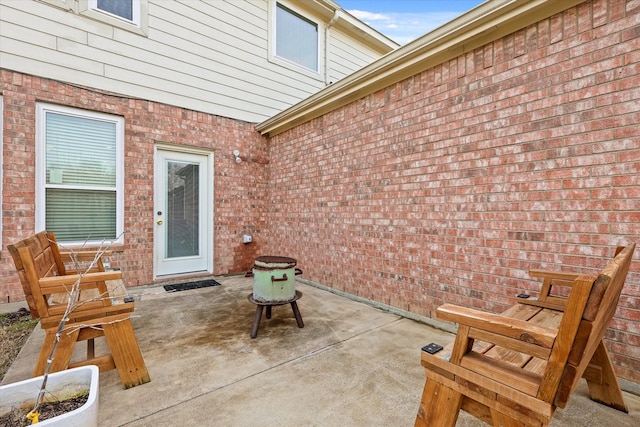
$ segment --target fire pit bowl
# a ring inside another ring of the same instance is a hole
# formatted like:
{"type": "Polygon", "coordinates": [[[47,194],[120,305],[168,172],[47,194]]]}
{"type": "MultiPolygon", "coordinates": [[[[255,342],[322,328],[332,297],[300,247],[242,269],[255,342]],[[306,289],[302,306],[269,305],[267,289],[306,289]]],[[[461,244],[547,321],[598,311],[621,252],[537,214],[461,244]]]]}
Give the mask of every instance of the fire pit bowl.
{"type": "Polygon", "coordinates": [[[253,291],[253,297],[256,302],[285,302],[293,300],[296,296],[295,289],[295,275],[303,274],[301,270],[295,267],[297,263],[296,259],[278,256],[262,256],[255,259],[252,271],[246,275],[254,278],[253,291]]]}

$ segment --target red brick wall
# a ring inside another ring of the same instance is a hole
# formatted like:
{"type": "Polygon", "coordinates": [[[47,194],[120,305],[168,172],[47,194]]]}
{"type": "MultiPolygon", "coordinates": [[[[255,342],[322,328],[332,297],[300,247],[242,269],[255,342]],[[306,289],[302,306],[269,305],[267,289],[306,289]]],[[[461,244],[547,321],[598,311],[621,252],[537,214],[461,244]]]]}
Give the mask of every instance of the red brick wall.
{"type": "MultiPolygon", "coordinates": [[[[640,5],[637,1],[599,0],[583,4],[444,63],[273,138],[270,143],[271,174],[270,207],[271,252],[296,257],[308,280],[425,316],[432,316],[436,307],[446,302],[498,312],[512,305],[518,293],[537,290],[538,284],[527,277],[531,268],[563,269],[595,273],[613,256],[615,246],[640,241],[640,27],[638,23],[640,5]]],[[[640,252],[638,248],[608,338],[619,376],[640,383],[640,252]]]]}
{"type": "Polygon", "coordinates": [[[236,121],[162,104],[102,93],[54,81],[17,73],[2,69],[0,87],[4,103],[2,224],[2,251],[0,255],[0,303],[24,299],[22,289],[14,270],[13,262],[6,246],[34,232],[35,220],[35,122],[36,102],[45,102],[123,116],[125,124],[125,244],[114,248],[115,252],[111,259],[113,264],[123,268],[126,285],[132,286],[152,283],[154,214],[153,209],[153,151],[155,142],[168,143],[214,150],[214,274],[245,271],[250,268],[266,237],[266,221],[263,215],[266,201],[267,177],[267,142],[255,132],[253,124],[236,121]],[[256,242],[248,246],[242,243],[243,232],[251,232],[256,242]],[[235,163],[232,153],[237,148],[245,160],[240,164],[235,163]]]}

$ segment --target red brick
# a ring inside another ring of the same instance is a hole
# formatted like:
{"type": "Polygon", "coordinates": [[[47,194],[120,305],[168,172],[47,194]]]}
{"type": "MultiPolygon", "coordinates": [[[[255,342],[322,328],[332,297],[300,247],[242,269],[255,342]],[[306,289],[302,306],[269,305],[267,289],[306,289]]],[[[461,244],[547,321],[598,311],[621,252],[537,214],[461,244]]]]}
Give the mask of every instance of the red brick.
{"type": "MultiPolygon", "coordinates": [[[[312,249],[300,250],[295,243],[302,232],[293,231],[286,239],[271,242],[279,251],[296,253],[300,258],[329,259],[320,267],[311,261],[308,276],[323,283],[327,268],[337,277],[346,265],[330,254],[334,248],[357,248],[356,243],[366,236],[368,250],[357,260],[363,265],[362,281],[372,280],[374,288],[389,289],[390,273],[399,296],[385,296],[385,291],[373,291],[371,296],[429,316],[441,302],[453,302],[497,311],[508,305],[519,288],[536,289],[535,284],[521,282],[532,263],[558,269],[562,262],[573,269],[594,271],[611,257],[613,245],[639,239],[640,185],[638,181],[638,146],[636,130],[640,60],[629,51],[635,40],[617,46],[623,34],[632,34],[632,23],[619,14],[619,2],[591,1],[422,73],[420,97],[403,97],[391,106],[379,104],[358,116],[358,121],[370,124],[366,131],[354,130],[346,146],[341,132],[325,132],[322,143],[342,144],[349,153],[349,161],[332,152],[312,151],[307,134],[290,131],[273,139],[271,146],[272,162],[284,154],[285,148],[307,152],[306,171],[276,161],[271,167],[276,176],[298,176],[296,184],[282,180],[271,200],[291,199],[311,208],[324,192],[311,195],[303,191],[315,180],[341,183],[328,190],[341,203],[333,207],[309,210],[307,227],[322,229],[312,249]],[[345,228],[324,220],[334,213],[348,223],[345,228]],[[386,182],[387,191],[377,193],[375,182],[386,182]],[[381,275],[367,276],[367,266],[374,266],[381,275]],[[418,277],[423,280],[417,285],[407,277],[418,277]],[[411,296],[403,297],[403,290],[411,288],[411,296]],[[598,26],[598,38],[590,33],[598,26]],[[589,250],[590,257],[579,253],[589,250]]],[[[327,114],[321,122],[336,123],[346,108],[327,114]]],[[[357,282],[339,281],[347,292],[358,290],[357,282]]],[[[626,286],[638,286],[638,277],[631,275],[626,286]]],[[[291,227],[297,222],[284,216],[277,216],[291,227]]]]}
{"type": "MultiPolygon", "coordinates": [[[[241,235],[248,223],[259,224],[266,201],[266,173],[263,161],[251,164],[250,160],[240,166],[254,171],[248,175],[232,161],[231,150],[238,148],[250,159],[266,158],[266,141],[255,132],[250,123],[235,123],[231,120],[212,117],[201,113],[141,100],[130,100],[90,90],[69,86],[59,82],[2,71],[2,90],[6,123],[4,131],[5,139],[3,246],[33,233],[35,221],[34,214],[35,193],[31,189],[35,189],[34,155],[35,151],[35,102],[48,102],[120,115],[125,118],[125,145],[127,149],[125,157],[125,227],[128,231],[124,245],[116,249],[117,264],[128,267],[123,269],[127,286],[153,283],[152,270],[148,267],[153,264],[152,229],[147,225],[152,223],[153,161],[151,155],[155,141],[171,142],[187,146],[216,150],[215,204],[216,208],[215,272],[221,274],[248,269],[266,238],[266,226],[255,229],[256,245],[250,247],[242,244],[241,235]],[[242,141],[232,147],[226,147],[227,141],[242,141]],[[244,190],[231,196],[231,188],[244,190]],[[194,137],[194,130],[202,134],[194,137]],[[248,209],[249,204],[258,209],[248,209]],[[177,120],[166,120],[173,116],[177,120]]],[[[23,294],[10,257],[7,253],[0,264],[0,273],[4,284],[0,290],[0,301],[21,299],[23,294]]]]}
{"type": "MultiPolygon", "coordinates": [[[[144,266],[152,263],[152,228],[134,220],[149,217],[152,168],[148,153],[155,139],[215,149],[215,269],[218,274],[244,270],[254,255],[264,250],[297,258],[307,280],[429,317],[445,301],[497,312],[512,304],[515,295],[525,289],[535,294],[540,284],[526,275],[531,267],[594,273],[608,262],[616,245],[640,241],[640,142],[637,133],[640,74],[640,50],[634,3],[617,0],[592,0],[461,55],[269,139],[268,143],[254,132],[251,125],[157,103],[127,100],[1,70],[5,108],[4,244],[33,230],[33,184],[33,165],[16,167],[9,161],[33,157],[35,99],[76,106],[80,102],[96,110],[124,115],[128,128],[128,181],[139,190],[130,196],[131,212],[127,220],[141,242],[127,242],[118,261],[130,269],[131,284],[151,282],[144,266]],[[262,243],[247,251],[239,242],[239,236],[252,224],[262,243]],[[253,159],[237,168],[229,153],[236,148],[253,159]],[[227,141],[241,141],[240,146],[228,147],[227,141]]],[[[640,297],[640,253],[638,249],[607,339],[619,376],[640,382],[637,360],[627,356],[639,350],[626,337],[640,335],[640,319],[635,308],[640,297]]],[[[14,279],[4,256],[0,274],[14,279]]],[[[1,290],[16,295],[20,290],[13,284],[1,290]]]]}

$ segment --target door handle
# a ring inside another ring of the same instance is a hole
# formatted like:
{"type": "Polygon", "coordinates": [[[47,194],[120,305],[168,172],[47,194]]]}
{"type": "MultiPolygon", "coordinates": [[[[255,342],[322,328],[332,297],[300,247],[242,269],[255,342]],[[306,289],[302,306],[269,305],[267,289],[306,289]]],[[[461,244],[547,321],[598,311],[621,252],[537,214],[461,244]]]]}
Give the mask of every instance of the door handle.
{"type": "Polygon", "coordinates": [[[163,223],[163,221],[161,220],[157,220],[157,224],[160,225],[164,224],[163,223]]]}

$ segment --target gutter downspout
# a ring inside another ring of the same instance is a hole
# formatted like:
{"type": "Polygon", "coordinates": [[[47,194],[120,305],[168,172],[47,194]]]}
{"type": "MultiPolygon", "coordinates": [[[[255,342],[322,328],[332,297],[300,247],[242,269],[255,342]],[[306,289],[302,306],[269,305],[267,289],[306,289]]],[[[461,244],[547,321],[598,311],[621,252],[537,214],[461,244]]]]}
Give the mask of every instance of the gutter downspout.
{"type": "Polygon", "coordinates": [[[329,33],[332,26],[336,23],[339,18],[339,13],[340,9],[336,9],[332,18],[327,25],[325,30],[324,45],[325,43],[324,52],[324,69],[325,67],[324,76],[324,81],[326,87],[333,82],[329,82],[329,73],[330,69],[329,62],[329,33]]]}

